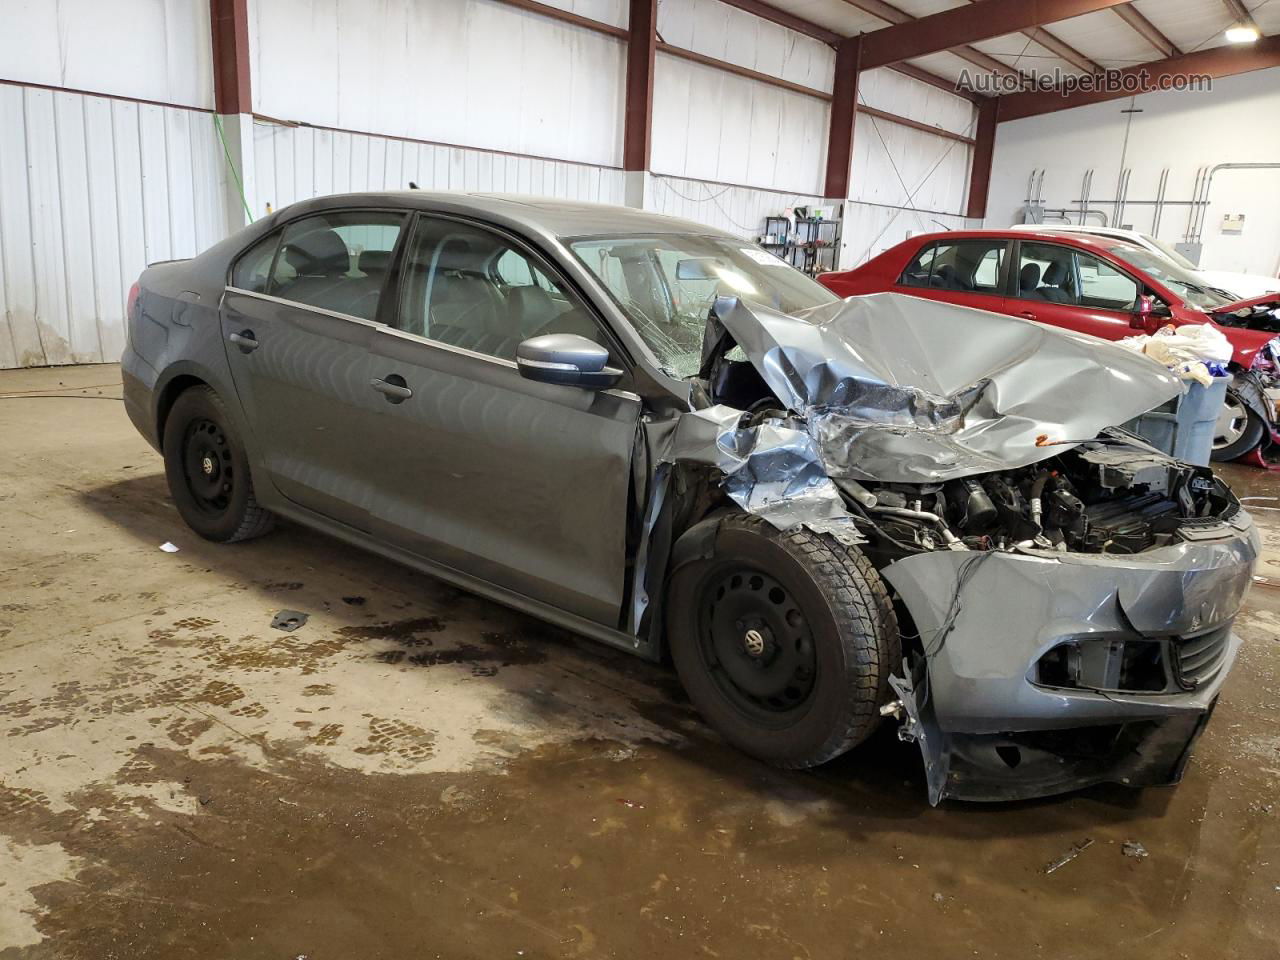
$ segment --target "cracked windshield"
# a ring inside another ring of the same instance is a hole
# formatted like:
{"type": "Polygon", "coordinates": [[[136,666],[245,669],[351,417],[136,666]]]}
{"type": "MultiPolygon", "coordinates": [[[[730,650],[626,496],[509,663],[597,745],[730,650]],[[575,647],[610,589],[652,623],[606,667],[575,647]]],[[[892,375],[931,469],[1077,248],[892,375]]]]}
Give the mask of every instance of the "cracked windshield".
{"type": "Polygon", "coordinates": [[[733,296],[789,314],[837,300],[833,294],[771,254],[744,241],[684,235],[598,238],[570,242],[570,248],[604,285],[666,370],[679,379],[698,373],[705,323],[716,297],[733,296]]]}

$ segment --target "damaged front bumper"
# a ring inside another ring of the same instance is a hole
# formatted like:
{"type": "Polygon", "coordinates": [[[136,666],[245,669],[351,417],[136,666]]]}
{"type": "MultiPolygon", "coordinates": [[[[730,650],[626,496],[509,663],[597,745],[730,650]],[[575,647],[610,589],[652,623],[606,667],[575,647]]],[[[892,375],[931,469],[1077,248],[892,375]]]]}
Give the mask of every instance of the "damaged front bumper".
{"type": "Polygon", "coordinates": [[[1248,588],[1261,543],[1251,518],[1242,509],[1230,521],[1189,531],[1181,542],[1133,555],[1084,554],[1034,550],[1003,552],[940,551],[901,559],[882,570],[915,622],[924,653],[891,680],[906,715],[900,736],[917,742],[924,757],[931,804],[947,798],[977,801],[1007,801],[1055,794],[1107,781],[1142,786],[1177,782],[1236,656],[1239,640],[1230,629],[1248,588]]]}

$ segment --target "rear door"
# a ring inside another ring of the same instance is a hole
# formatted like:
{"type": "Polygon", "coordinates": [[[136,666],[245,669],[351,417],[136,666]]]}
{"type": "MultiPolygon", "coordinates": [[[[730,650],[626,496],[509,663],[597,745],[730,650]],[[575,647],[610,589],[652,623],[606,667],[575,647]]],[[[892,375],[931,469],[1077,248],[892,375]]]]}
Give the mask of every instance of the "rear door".
{"type": "Polygon", "coordinates": [[[372,339],[373,376],[402,386],[404,393],[379,400],[371,434],[376,437],[378,470],[373,522],[377,535],[422,556],[514,592],[612,627],[618,624],[627,567],[627,528],[632,456],[641,408],[640,398],[624,388],[598,391],[532,382],[521,377],[514,362],[519,342],[542,333],[577,333],[608,347],[615,365],[627,368],[627,359],[595,313],[537,253],[517,239],[464,221],[420,215],[405,254],[395,326],[378,329],[372,339]]]}
{"type": "Polygon", "coordinates": [[[223,299],[221,316],[227,354],[239,398],[265,464],[269,480],[289,501],[362,530],[368,528],[371,462],[369,432],[381,395],[372,390],[369,348],[376,328],[390,261],[405,220],[403,214],[381,211],[327,212],[293,221],[249,250],[238,260],[223,299]]]}
{"type": "Polygon", "coordinates": [[[1010,241],[1000,238],[970,238],[935,241],[922,248],[908,264],[895,285],[897,291],[936,300],[997,312],[1006,311],[1006,287],[1010,241]]]}
{"type": "Polygon", "coordinates": [[[1070,246],[1049,243],[1019,241],[1012,312],[1025,318],[1111,340],[1117,340],[1135,333],[1131,321],[1142,286],[1138,281],[1106,260],[1070,246]]]}

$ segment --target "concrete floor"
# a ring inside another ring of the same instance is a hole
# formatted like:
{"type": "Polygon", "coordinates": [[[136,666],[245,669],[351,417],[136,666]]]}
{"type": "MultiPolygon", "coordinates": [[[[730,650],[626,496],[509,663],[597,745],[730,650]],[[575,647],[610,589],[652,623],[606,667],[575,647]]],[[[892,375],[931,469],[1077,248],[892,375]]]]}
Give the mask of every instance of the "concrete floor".
{"type": "MultiPolygon", "coordinates": [[[[1238,624],[1247,644],[1183,783],[1175,789],[1105,789],[1015,806],[927,805],[917,751],[885,734],[817,773],[777,773],[720,744],[689,709],[671,673],[606,650],[289,524],[251,544],[213,546],[190,534],[171,507],[158,458],[134,432],[117,401],[13,396],[33,392],[118,397],[118,371],[112,366],[0,373],[0,910],[0,958],[384,958],[433,957],[1071,958],[1276,957],[1280,937],[1280,588],[1257,585],[1238,624]],[[268,627],[279,608],[307,611],[311,620],[292,635],[268,627]],[[1045,866],[1089,839],[1080,857],[1048,875],[1045,866]],[[1141,842],[1149,857],[1124,856],[1125,841],[1141,842]]],[[[1257,501],[1269,548],[1260,574],[1280,578],[1280,502],[1257,501]]],[[[1280,482],[1256,470],[1230,473],[1242,493],[1280,497],[1280,482]]]]}

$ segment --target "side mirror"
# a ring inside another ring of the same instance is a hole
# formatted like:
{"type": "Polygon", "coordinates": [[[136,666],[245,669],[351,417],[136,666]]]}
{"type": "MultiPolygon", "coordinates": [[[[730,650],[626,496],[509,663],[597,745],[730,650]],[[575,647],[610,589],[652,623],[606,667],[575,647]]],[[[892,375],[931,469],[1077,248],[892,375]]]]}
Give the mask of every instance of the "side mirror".
{"type": "Polygon", "coordinates": [[[608,366],[609,355],[606,349],[588,338],[574,334],[548,334],[528,339],[518,344],[516,362],[520,373],[524,378],[539,382],[593,389],[605,389],[613,386],[622,378],[622,370],[608,366]]]}
{"type": "Polygon", "coordinates": [[[1159,324],[1159,319],[1157,315],[1155,297],[1151,295],[1140,295],[1130,319],[1130,327],[1149,333],[1153,333],[1159,324]]]}

